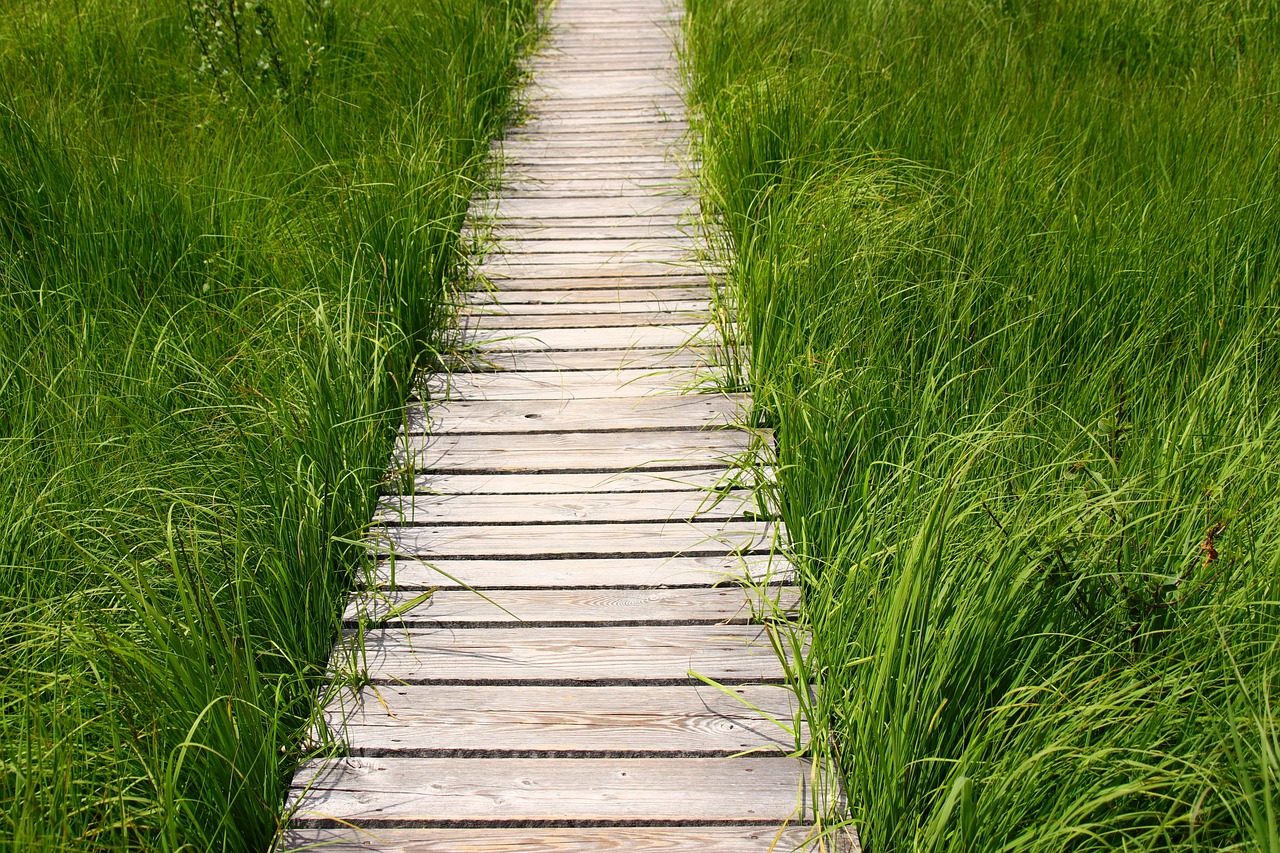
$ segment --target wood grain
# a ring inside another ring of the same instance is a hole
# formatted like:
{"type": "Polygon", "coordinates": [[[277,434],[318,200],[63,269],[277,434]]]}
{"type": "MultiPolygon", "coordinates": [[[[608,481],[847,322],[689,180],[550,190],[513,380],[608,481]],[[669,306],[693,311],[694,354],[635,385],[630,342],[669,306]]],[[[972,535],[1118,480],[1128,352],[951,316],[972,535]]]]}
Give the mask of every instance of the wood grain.
{"type": "Polygon", "coordinates": [[[454,559],[435,558],[427,559],[402,558],[380,560],[373,569],[371,583],[379,586],[418,589],[465,586],[480,589],[559,587],[594,588],[627,586],[655,588],[696,584],[734,583],[744,577],[760,583],[792,579],[794,572],[788,561],[778,554],[736,555],[724,554],[705,556],[602,558],[532,558],[518,560],[454,559]]]}
{"type": "Polygon", "coordinates": [[[584,683],[603,681],[692,681],[691,671],[720,682],[783,680],[784,671],[764,628],[757,626],[602,626],[587,627],[413,628],[372,629],[359,635],[349,632],[329,663],[336,674],[353,669],[378,682],[467,682],[478,681],[584,683]]]}
{"type": "Polygon", "coordinates": [[[552,370],[565,372],[588,369],[612,369],[678,367],[713,363],[713,357],[707,346],[681,345],[678,347],[631,347],[623,349],[557,350],[538,350],[503,351],[492,349],[467,353],[464,361],[453,366],[459,371],[518,370],[541,371],[552,370]]]}
{"type": "Polygon", "coordinates": [[[690,345],[702,345],[719,338],[716,330],[708,325],[694,324],[689,325],[637,326],[615,327],[600,329],[533,329],[471,330],[467,336],[468,342],[483,353],[495,351],[600,350],[621,350],[666,348],[673,349],[690,345]]]}
{"type": "Polygon", "coordinates": [[[665,392],[673,395],[684,391],[724,384],[717,370],[707,367],[688,368],[632,368],[608,370],[585,370],[572,373],[523,371],[518,373],[465,373],[433,377],[426,387],[432,397],[451,401],[480,400],[492,401],[517,400],[551,400],[564,401],[581,398],[610,398],[651,396],[665,392]]]}
{"type": "Polygon", "coordinates": [[[540,306],[553,307],[570,305],[589,311],[594,304],[612,305],[644,303],[661,306],[689,304],[709,304],[710,290],[706,288],[617,288],[610,290],[479,291],[466,294],[463,298],[467,304],[484,307],[495,306],[505,306],[512,309],[516,306],[540,306]]]}
{"type": "Polygon", "coordinates": [[[658,326],[707,323],[710,319],[707,310],[696,310],[688,311],[659,309],[645,312],[534,312],[468,312],[461,317],[461,326],[465,329],[603,328],[612,327],[625,327],[643,324],[658,326]]]}
{"type": "Polygon", "coordinates": [[[473,435],[407,436],[398,444],[392,456],[395,466],[460,473],[482,471],[504,472],[611,471],[653,468],[702,467],[716,460],[728,461],[743,456],[751,446],[752,434],[742,430],[664,431],[654,430],[599,433],[550,433],[525,436],[519,443],[500,435],[473,435]]]}
{"type": "Polygon", "coordinates": [[[348,758],[305,762],[294,779],[289,805],[297,808],[295,821],[413,821],[417,823],[475,821],[514,823],[564,820],[567,814],[584,821],[742,821],[776,823],[804,817],[810,809],[807,768],[803,761],[785,758],[502,759],[348,758]]]}
{"type": "Polygon", "coordinates": [[[384,555],[450,558],[469,557],[574,556],[578,557],[707,555],[753,553],[766,553],[775,546],[776,526],[769,522],[748,521],[704,522],[674,520],[660,523],[524,524],[501,524],[386,527],[373,529],[369,535],[369,546],[384,555]]]}
{"type": "Polygon", "coordinates": [[[491,494],[487,495],[393,496],[382,498],[374,516],[374,521],[399,524],[437,524],[484,523],[499,519],[509,523],[641,521],[741,519],[760,513],[754,492],[747,490],[719,493],[686,490],[665,492],[569,493],[550,495],[491,494]]]}
{"type": "Polygon", "coordinates": [[[426,598],[417,591],[384,592],[372,590],[350,601],[343,615],[348,624],[383,624],[423,628],[482,627],[489,625],[684,624],[746,624],[764,617],[783,617],[794,612],[799,597],[794,587],[766,587],[749,590],[735,586],[709,588],[567,590],[563,589],[495,590],[481,594],[468,590],[438,590],[426,598]]]}
{"type": "MultiPolygon", "coordinates": [[[[420,474],[413,481],[413,493],[423,495],[479,495],[483,494],[532,495],[548,495],[562,493],[604,493],[749,488],[754,485],[755,472],[745,469],[709,468],[670,471],[650,470],[627,472],[519,474],[420,474]]],[[[771,477],[770,472],[764,471],[763,477],[771,477]]]]}
{"type": "Polygon", "coordinates": [[[747,400],[741,395],[705,394],[650,396],[641,399],[625,396],[584,398],[579,392],[570,399],[531,400],[478,400],[456,399],[430,405],[429,412],[420,404],[411,404],[405,414],[405,429],[410,433],[520,433],[626,429],[680,429],[730,425],[745,420],[747,400]]]}
{"type": "Polygon", "coordinates": [[[795,751],[799,705],[789,686],[749,684],[718,689],[706,685],[573,687],[453,685],[409,686],[383,685],[340,691],[325,708],[324,719],[331,733],[355,754],[440,751],[642,752],[658,755],[665,753],[738,753],[746,750],[795,751]]]}
{"type": "Polygon", "coordinates": [[[286,849],[313,849],[329,853],[510,853],[727,853],[793,853],[804,848],[816,853],[833,853],[834,849],[808,845],[814,831],[807,827],[779,826],[594,827],[516,829],[487,827],[411,829],[377,827],[291,828],[283,838],[286,849]]]}

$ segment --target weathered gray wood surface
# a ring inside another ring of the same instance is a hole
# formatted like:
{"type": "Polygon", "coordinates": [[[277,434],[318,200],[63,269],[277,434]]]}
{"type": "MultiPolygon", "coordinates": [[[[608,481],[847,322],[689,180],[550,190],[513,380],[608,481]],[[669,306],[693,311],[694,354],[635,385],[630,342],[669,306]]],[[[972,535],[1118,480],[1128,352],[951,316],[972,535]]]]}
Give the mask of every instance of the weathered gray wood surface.
{"type": "Polygon", "coordinates": [[[520,687],[471,685],[367,686],[358,691],[342,690],[325,708],[326,719],[335,730],[342,730],[353,754],[380,754],[411,749],[418,755],[502,749],[523,752],[559,753],[604,752],[663,754],[675,753],[734,754],[748,750],[787,751],[795,750],[798,707],[794,694],[786,686],[751,684],[719,689],[705,685],[675,686],[542,686],[520,687]]]}
{"type": "MultiPolygon", "coordinates": [[[[478,400],[453,399],[430,406],[429,411],[420,405],[411,405],[406,414],[405,425],[409,433],[494,433],[511,434],[545,432],[569,432],[585,430],[660,429],[697,429],[729,425],[744,419],[748,402],[742,395],[704,394],[676,395],[669,394],[660,396],[600,398],[581,395],[568,398],[499,400],[486,399],[478,400]]],[[[555,373],[562,380],[572,381],[573,375],[555,373]]],[[[482,375],[472,373],[472,382],[482,375]]]]}
{"type": "Polygon", "coordinates": [[[438,828],[428,832],[417,829],[353,827],[289,829],[285,846],[343,853],[498,853],[687,853],[791,853],[810,841],[810,831],[804,827],[714,826],[673,827],[640,827],[626,826],[522,829],[475,827],[463,828],[438,828]]]}
{"type": "Polygon", "coordinates": [[[672,37],[682,17],[669,0],[557,0],[548,46],[532,62],[527,119],[493,150],[502,175],[473,205],[464,234],[475,247],[478,288],[458,295],[457,349],[440,375],[424,379],[405,415],[368,541],[372,559],[344,613],[345,626],[329,662],[331,685],[316,736],[337,748],[300,766],[292,785],[285,848],[446,853],[655,851],[754,853],[797,850],[811,841],[815,805],[809,763],[795,757],[808,735],[786,672],[800,627],[795,572],[782,551],[785,529],[770,517],[769,433],[751,428],[752,404],[727,378],[713,281],[684,141],[688,128],[672,37]]]}
{"type": "Polygon", "coordinates": [[[608,558],[532,558],[519,560],[415,558],[380,561],[375,568],[373,582],[381,586],[411,589],[463,586],[481,590],[505,588],[562,587],[578,588],[629,587],[640,588],[723,584],[745,579],[757,584],[791,579],[793,571],[789,563],[777,555],[723,555],[608,558]]]}
{"type": "Polygon", "coordinates": [[[604,625],[588,627],[471,628],[461,629],[389,629],[369,632],[363,637],[349,636],[331,660],[335,674],[356,669],[372,682],[401,683],[465,682],[472,681],[595,683],[662,681],[693,681],[696,673],[717,681],[782,680],[785,674],[765,628],[758,626],[629,626],[604,625]]]}
{"type": "Polygon", "coordinates": [[[744,431],[718,430],[697,431],[679,430],[525,434],[516,442],[505,436],[457,434],[433,436],[407,436],[394,455],[395,465],[421,470],[430,469],[454,472],[475,471],[504,471],[508,472],[633,470],[651,468],[703,467],[717,461],[728,462],[740,457],[752,447],[752,435],[744,431]]]}
{"type": "MultiPolygon", "coordinates": [[[[422,474],[414,478],[412,490],[405,493],[428,496],[441,495],[493,495],[512,494],[551,495],[563,493],[599,493],[692,490],[722,490],[753,487],[756,475],[754,470],[709,467],[689,470],[649,470],[581,473],[491,474],[444,474],[433,472],[422,474]]],[[[398,499],[401,495],[387,495],[388,500],[398,499]]]]}
{"type": "Polygon", "coordinates": [[[571,819],[585,821],[642,821],[655,822],[722,821],[770,824],[796,819],[807,798],[808,773],[802,761],[776,757],[706,758],[496,758],[477,760],[443,758],[353,757],[339,760],[304,763],[294,784],[308,790],[304,811],[296,817],[300,821],[339,818],[350,821],[458,824],[462,822],[489,821],[500,824],[571,819]]]}
{"type": "Polygon", "coordinates": [[[381,500],[375,519],[390,523],[435,525],[442,524],[483,524],[497,518],[513,523],[590,522],[650,522],[682,519],[699,520],[741,519],[761,512],[755,496],[750,490],[738,490],[725,494],[684,490],[665,492],[565,493],[550,495],[481,494],[465,496],[450,495],[440,496],[421,495],[388,497],[381,500]]]}
{"type": "Polygon", "coordinates": [[[351,624],[362,620],[415,627],[485,626],[503,624],[546,625],[620,624],[747,624],[757,620],[762,612],[788,613],[795,610],[797,595],[795,588],[742,590],[739,586],[715,588],[619,589],[582,589],[489,590],[482,596],[468,590],[436,590],[424,599],[424,594],[410,591],[377,592],[351,600],[344,618],[351,624]]]}

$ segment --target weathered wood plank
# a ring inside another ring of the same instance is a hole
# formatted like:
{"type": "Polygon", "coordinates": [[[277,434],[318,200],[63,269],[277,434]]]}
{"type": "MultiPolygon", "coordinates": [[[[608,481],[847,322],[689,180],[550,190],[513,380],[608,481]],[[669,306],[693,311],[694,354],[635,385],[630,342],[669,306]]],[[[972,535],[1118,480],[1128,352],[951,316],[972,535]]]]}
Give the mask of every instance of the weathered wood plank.
{"type": "MultiPolygon", "coordinates": [[[[478,494],[547,495],[566,493],[607,493],[723,489],[734,487],[749,488],[754,482],[754,472],[739,469],[708,468],[696,470],[618,472],[602,473],[493,474],[418,475],[413,482],[413,495],[474,495],[478,494]]],[[[770,479],[771,473],[766,471],[761,475],[770,479]]]]}
{"type": "Polygon", "coordinates": [[[497,330],[518,328],[523,329],[546,328],[605,328],[641,325],[679,325],[709,322],[709,314],[704,306],[697,310],[683,311],[677,310],[623,313],[618,311],[606,312],[601,311],[560,313],[526,312],[511,313],[483,312],[471,312],[461,316],[461,327],[465,329],[482,329],[497,330]]]}
{"type": "Polygon", "coordinates": [[[634,347],[622,349],[580,350],[542,350],[504,351],[492,349],[467,353],[467,362],[453,365],[455,371],[483,372],[488,371],[558,371],[567,373],[580,370],[683,367],[713,364],[715,359],[706,347],[681,345],[677,347],[658,348],[634,347]]]}
{"type": "MultiPolygon", "coordinates": [[[[616,287],[619,279],[631,279],[643,277],[686,277],[705,276],[706,272],[691,262],[659,261],[633,261],[615,260],[607,257],[596,261],[585,261],[578,263],[534,263],[512,260],[487,263],[474,269],[476,273],[502,286],[501,282],[512,279],[613,279],[616,287]]],[[[629,286],[646,283],[628,281],[629,286]]]]}
{"type": "Polygon", "coordinates": [[[664,556],[707,554],[767,553],[773,548],[777,528],[770,522],[738,520],[717,523],[673,520],[662,522],[568,524],[556,523],[383,527],[370,531],[369,542],[379,553],[438,558],[523,557],[567,557],[664,556]]]}
{"type": "Polygon", "coordinates": [[[610,196],[587,196],[561,199],[549,198],[503,196],[496,203],[481,201],[475,203],[480,214],[496,217],[533,217],[547,219],[580,217],[584,215],[605,216],[645,216],[662,214],[690,216],[696,215],[699,209],[697,201],[688,198],[645,195],[614,195],[610,196]]]}
{"type": "Polygon", "coordinates": [[[698,244],[688,236],[681,235],[669,238],[641,240],[599,237],[588,239],[503,240],[490,257],[499,261],[513,258],[527,261],[544,260],[550,264],[576,260],[596,261],[602,258],[648,260],[653,258],[688,257],[697,252],[698,244]]]}
{"type": "Polygon", "coordinates": [[[451,401],[478,400],[492,401],[509,400],[556,400],[565,401],[574,399],[640,397],[662,394],[671,395],[724,385],[724,380],[713,367],[694,367],[656,369],[638,368],[611,370],[582,370],[568,374],[550,371],[495,373],[489,372],[457,373],[446,376],[435,376],[428,380],[427,389],[432,398],[451,401]]]}
{"type": "Polygon", "coordinates": [[[433,558],[429,560],[410,559],[382,560],[376,566],[369,581],[371,585],[414,589],[462,587],[481,589],[559,587],[591,588],[596,587],[654,587],[732,583],[745,579],[758,583],[782,582],[792,579],[794,571],[787,560],[778,554],[686,557],[592,558],[587,559],[457,560],[433,558]]]}
{"type": "Polygon", "coordinates": [[[719,336],[717,330],[707,324],[673,325],[659,326],[608,327],[598,328],[470,330],[467,335],[468,343],[482,351],[617,350],[675,348],[691,345],[698,346],[716,341],[719,336]]]}
{"type": "Polygon", "coordinates": [[[729,820],[774,823],[805,817],[810,808],[807,766],[800,759],[754,758],[530,759],[349,758],[306,762],[295,778],[290,797],[297,821],[444,822],[475,821],[515,824],[531,821],[559,821],[567,814],[584,821],[637,820],[675,822],[729,820]]]}
{"type": "Polygon", "coordinates": [[[719,682],[784,680],[783,668],[764,626],[713,625],[709,626],[638,626],[453,628],[447,629],[394,628],[368,630],[360,634],[347,631],[330,664],[335,675],[353,668],[373,682],[428,683],[462,683],[480,681],[562,683],[673,681],[694,683],[691,671],[719,682]]]}
{"type": "MultiPolygon", "coordinates": [[[[466,317],[505,317],[510,318],[527,317],[570,316],[597,314],[612,317],[632,315],[648,316],[674,313],[705,318],[709,314],[712,303],[705,292],[702,299],[664,299],[660,293],[647,293],[651,298],[643,301],[627,300],[622,297],[646,293],[630,289],[625,292],[620,290],[615,292],[614,298],[574,299],[578,294],[571,291],[547,291],[545,299],[521,300],[498,300],[477,295],[459,305],[466,317]]],[[[514,296],[528,296],[523,292],[501,292],[514,296]]],[[[691,320],[682,324],[692,324],[691,320]]]]}
{"type": "Polygon", "coordinates": [[[649,753],[733,753],[756,749],[793,751],[796,747],[798,705],[794,692],[782,685],[746,685],[726,687],[726,692],[705,685],[570,687],[454,685],[369,687],[358,691],[341,690],[325,708],[325,724],[355,755],[413,750],[420,755],[429,750],[539,751],[546,753],[579,751],[649,753]]]}
{"type": "Polygon", "coordinates": [[[499,291],[528,290],[576,290],[604,289],[610,291],[642,287],[652,288],[665,287],[675,288],[704,287],[709,286],[710,280],[706,273],[681,270],[658,268],[641,275],[624,275],[603,274],[575,275],[549,279],[545,276],[535,277],[524,277],[506,274],[488,274],[491,289],[499,291]]]}
{"type": "Polygon", "coordinates": [[[834,853],[835,847],[808,847],[813,830],[803,826],[769,827],[751,826],[631,827],[596,827],[515,829],[478,827],[413,829],[344,827],[338,828],[291,828],[286,832],[283,843],[286,849],[314,849],[329,853],[518,853],[735,853],[795,853],[803,848],[816,853],[834,853]]]}
{"type": "Polygon", "coordinates": [[[606,196],[617,198],[651,198],[650,192],[669,192],[675,190],[683,182],[678,178],[667,178],[651,182],[643,179],[618,178],[574,181],[547,179],[539,180],[515,179],[505,183],[489,197],[498,200],[498,209],[501,213],[503,199],[571,200],[586,197],[595,198],[606,196]]]}
{"type": "Polygon", "coordinates": [[[743,624],[794,611],[799,598],[794,587],[768,587],[748,590],[726,586],[713,588],[565,590],[561,589],[491,590],[481,594],[468,590],[438,590],[422,601],[423,593],[406,591],[385,593],[372,591],[348,603],[344,617],[350,627],[380,624],[418,628],[485,627],[493,625],[537,626],[604,625],[743,624]]]}
{"type": "Polygon", "coordinates": [[[452,473],[497,472],[605,471],[653,468],[705,467],[714,460],[730,460],[744,455],[751,448],[752,434],[741,430],[710,430],[706,431],[659,431],[604,433],[553,433],[528,435],[516,445],[502,435],[474,435],[406,436],[392,453],[396,467],[452,473]]]}
{"type": "Polygon", "coordinates": [[[722,493],[682,490],[645,492],[565,493],[550,495],[439,495],[388,496],[381,498],[373,520],[385,523],[410,524],[510,523],[583,522],[653,522],[680,519],[717,520],[750,518],[762,513],[753,491],[739,490],[722,493]]]}
{"type": "Polygon", "coordinates": [[[569,306],[576,310],[595,310],[594,306],[599,306],[601,310],[611,310],[617,307],[644,304],[663,307],[678,306],[709,305],[711,290],[705,287],[621,287],[610,290],[540,290],[520,291],[498,290],[471,291],[462,295],[463,304],[483,307],[505,308],[514,311],[518,307],[551,309],[555,306],[569,306]]]}
{"type": "Polygon", "coordinates": [[[504,239],[499,248],[503,255],[516,255],[533,253],[558,254],[573,252],[589,252],[593,253],[663,251],[678,249],[688,252],[699,249],[699,243],[695,238],[672,229],[670,236],[636,238],[609,236],[584,237],[580,234],[558,237],[539,237],[518,239],[504,239]]]}
{"type": "Polygon", "coordinates": [[[406,410],[405,431],[409,433],[521,433],[632,429],[680,429],[730,425],[743,421],[747,401],[743,395],[698,394],[675,396],[555,399],[549,400],[455,400],[431,403],[429,419],[421,404],[412,405],[406,410]]]}

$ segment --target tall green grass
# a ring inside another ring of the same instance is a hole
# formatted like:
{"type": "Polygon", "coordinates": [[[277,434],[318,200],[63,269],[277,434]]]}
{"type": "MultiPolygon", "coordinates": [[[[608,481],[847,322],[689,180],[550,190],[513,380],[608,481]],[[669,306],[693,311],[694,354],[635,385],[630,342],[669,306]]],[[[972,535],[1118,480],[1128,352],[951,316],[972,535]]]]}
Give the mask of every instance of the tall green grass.
{"type": "Polygon", "coordinates": [[[1280,6],[1272,0],[1066,0],[904,4],[882,0],[690,0],[688,54],[704,137],[704,184],[725,232],[748,380],[778,440],[779,499],[801,572],[824,726],[868,850],[1280,850],[1280,63],[1280,6]]]}
{"type": "Polygon", "coordinates": [[[11,850],[249,850],[270,843],[339,619],[343,598],[362,559],[361,539],[414,371],[429,359],[445,316],[443,297],[458,256],[458,231],[492,136],[506,120],[515,59],[532,28],[534,0],[190,0],[31,0],[6,4],[0,15],[0,814],[0,848],[11,850]]]}

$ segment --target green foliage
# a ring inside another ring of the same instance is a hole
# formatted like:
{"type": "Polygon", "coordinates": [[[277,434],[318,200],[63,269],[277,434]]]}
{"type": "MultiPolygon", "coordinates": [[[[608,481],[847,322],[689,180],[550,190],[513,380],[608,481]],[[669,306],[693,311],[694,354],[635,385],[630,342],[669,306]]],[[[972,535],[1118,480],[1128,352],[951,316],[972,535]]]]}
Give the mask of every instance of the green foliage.
{"type": "Polygon", "coordinates": [[[1280,630],[1280,132],[1275,120],[1280,80],[1280,6],[1269,0],[1225,0],[1193,4],[1140,0],[944,3],[700,0],[689,3],[691,74],[705,133],[704,182],[730,238],[731,286],[755,396],[779,439],[779,501],[802,573],[823,711],[856,820],[869,850],[1278,850],[1280,630]]]}
{"type": "Polygon", "coordinates": [[[505,122],[518,51],[531,30],[534,3],[521,0],[377,0],[367,3],[128,0],[34,0],[8,4],[0,20],[0,487],[0,671],[0,848],[15,850],[244,850],[265,848],[275,832],[287,780],[304,742],[346,593],[364,558],[361,542],[414,372],[429,359],[446,316],[444,296],[458,256],[458,231],[492,136],[505,122]]]}

